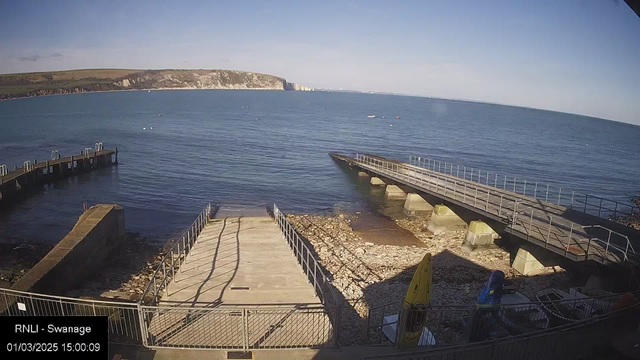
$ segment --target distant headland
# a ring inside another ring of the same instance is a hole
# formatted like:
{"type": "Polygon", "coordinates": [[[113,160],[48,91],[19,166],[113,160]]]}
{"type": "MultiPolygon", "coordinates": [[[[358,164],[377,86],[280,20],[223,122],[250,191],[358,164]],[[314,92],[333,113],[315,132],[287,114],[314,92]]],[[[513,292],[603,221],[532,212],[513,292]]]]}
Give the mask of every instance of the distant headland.
{"type": "Polygon", "coordinates": [[[196,70],[174,69],[152,70],[126,69],[84,69],[77,70],[8,74],[0,74],[0,100],[49,95],[104,91],[171,89],[232,89],[313,91],[314,89],[297,84],[288,82],[283,78],[271,75],[251,72],[232,70],[196,70]]]}

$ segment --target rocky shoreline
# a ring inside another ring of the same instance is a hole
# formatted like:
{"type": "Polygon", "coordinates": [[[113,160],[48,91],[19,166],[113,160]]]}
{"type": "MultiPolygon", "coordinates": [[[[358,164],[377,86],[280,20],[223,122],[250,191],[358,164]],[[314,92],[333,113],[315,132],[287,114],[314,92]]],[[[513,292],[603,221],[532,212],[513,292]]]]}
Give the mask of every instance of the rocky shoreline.
{"type": "Polygon", "coordinates": [[[577,285],[565,270],[557,266],[546,269],[536,276],[523,276],[510,267],[511,255],[508,250],[495,246],[469,256],[462,248],[465,230],[450,231],[435,236],[426,229],[429,216],[393,219],[398,228],[410,230],[423,244],[409,246],[377,245],[367,239],[369,233],[353,231],[352,226],[361,214],[342,214],[338,215],[289,215],[288,219],[300,234],[312,245],[321,264],[328,274],[340,296],[350,304],[353,310],[343,314],[343,333],[340,337],[348,344],[358,344],[364,341],[362,337],[368,312],[385,304],[397,303],[396,310],[404,297],[417,265],[426,253],[432,253],[432,286],[431,305],[473,305],[492,270],[504,271],[510,286],[532,298],[537,291],[547,288],[566,288],[577,285]]]}
{"type": "Polygon", "coordinates": [[[132,301],[138,301],[142,295],[166,251],[169,249],[169,245],[161,246],[155,242],[151,242],[146,238],[137,233],[127,233],[127,237],[121,249],[115,252],[104,264],[104,270],[98,273],[73,290],[69,291],[66,295],[71,297],[112,299],[132,301]]]}
{"type": "Polygon", "coordinates": [[[13,242],[8,243],[0,243],[0,288],[10,288],[16,282],[43,258],[55,245],[43,243],[21,244],[13,242]]]}

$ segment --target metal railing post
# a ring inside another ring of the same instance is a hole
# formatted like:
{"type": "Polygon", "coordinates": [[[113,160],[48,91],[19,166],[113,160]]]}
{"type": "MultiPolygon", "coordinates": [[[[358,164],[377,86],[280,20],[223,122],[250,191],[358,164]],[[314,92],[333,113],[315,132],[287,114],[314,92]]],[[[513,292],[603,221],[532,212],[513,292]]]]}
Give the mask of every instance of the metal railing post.
{"type": "Polygon", "coordinates": [[[549,238],[550,238],[550,234],[552,221],[553,216],[551,214],[550,216],[549,225],[548,229],[547,240],[544,242],[547,243],[549,238]]]}
{"type": "Polygon", "coordinates": [[[548,201],[549,185],[547,185],[546,192],[545,201],[548,201]]]}
{"type": "Polygon", "coordinates": [[[459,165],[457,165],[457,168],[456,177],[460,178],[459,177],[459,165]]]}
{"type": "Polygon", "coordinates": [[[532,224],[534,212],[533,208],[531,208],[531,212],[530,223],[529,227],[528,236],[531,231],[532,224]]]}
{"type": "Polygon", "coordinates": [[[467,185],[465,182],[464,188],[465,192],[464,190],[463,201],[464,202],[466,203],[466,195],[467,189],[467,185]]]}
{"type": "Polygon", "coordinates": [[[503,190],[506,190],[506,174],[504,177],[503,190]]]}
{"type": "Polygon", "coordinates": [[[585,200],[583,213],[586,213],[586,211],[588,200],[588,194],[585,195],[585,200]]]}
{"type": "Polygon", "coordinates": [[[158,292],[156,280],[155,273],[154,274],[153,278],[154,290],[154,300],[156,304],[157,302],[157,294],[158,292]]]}
{"type": "Polygon", "coordinates": [[[537,199],[537,188],[538,184],[536,181],[534,189],[534,199],[537,199]]]}
{"type": "Polygon", "coordinates": [[[464,166],[463,171],[463,179],[467,180],[466,179],[466,166],[464,166]]]}
{"type": "Polygon", "coordinates": [[[572,191],[571,201],[570,208],[571,209],[572,209],[574,201],[574,199],[575,191],[572,191]]]}
{"type": "Polygon", "coordinates": [[[573,231],[574,223],[572,222],[570,231],[568,243],[566,249],[565,247],[565,252],[564,256],[566,257],[568,250],[571,244],[572,235],[573,231]]]}
{"type": "Polygon", "coordinates": [[[629,259],[628,258],[627,256],[628,252],[628,248],[630,243],[630,240],[625,235],[627,242],[626,240],[626,245],[624,254],[625,256],[625,260],[629,259]]]}
{"type": "Polygon", "coordinates": [[[164,276],[162,284],[164,284],[166,290],[168,291],[168,288],[169,284],[167,280],[167,276],[165,263],[164,259],[162,259],[163,275],[164,276]]]}
{"type": "Polygon", "coordinates": [[[478,189],[476,186],[476,190],[474,198],[474,207],[477,207],[477,201],[478,189]]]}
{"type": "Polygon", "coordinates": [[[249,337],[248,320],[247,309],[243,308],[242,312],[243,328],[243,349],[245,352],[248,351],[249,347],[249,337]]]}
{"type": "Polygon", "coordinates": [[[524,186],[523,195],[527,196],[526,195],[526,189],[527,181],[525,178],[524,182],[524,186]]]}
{"type": "Polygon", "coordinates": [[[518,193],[516,191],[516,184],[517,180],[515,176],[514,178],[514,182],[513,191],[514,193],[518,193]]]}
{"type": "MultiPolygon", "coordinates": [[[[171,251],[171,273],[172,279],[174,282],[175,284],[175,268],[174,253],[172,249],[171,251]]],[[[179,244],[178,245],[179,247],[179,244]]]]}
{"type": "Polygon", "coordinates": [[[489,199],[490,193],[487,189],[487,197],[485,207],[485,211],[488,212],[489,199]]]}
{"type": "Polygon", "coordinates": [[[557,205],[560,205],[561,201],[561,192],[562,188],[561,187],[559,188],[558,201],[557,205]]]}
{"type": "MultiPolygon", "coordinates": [[[[183,263],[186,263],[187,252],[186,247],[186,238],[184,234],[182,236],[182,242],[183,248],[182,246],[182,251],[184,254],[184,258],[183,263]]],[[[181,270],[180,271],[181,273],[181,270]]]]}
{"type": "Polygon", "coordinates": [[[498,175],[496,172],[495,177],[494,184],[494,188],[497,188],[497,181],[498,175]]]}
{"type": "Polygon", "coordinates": [[[603,198],[600,198],[600,203],[598,213],[598,217],[600,217],[602,206],[603,198]]]}

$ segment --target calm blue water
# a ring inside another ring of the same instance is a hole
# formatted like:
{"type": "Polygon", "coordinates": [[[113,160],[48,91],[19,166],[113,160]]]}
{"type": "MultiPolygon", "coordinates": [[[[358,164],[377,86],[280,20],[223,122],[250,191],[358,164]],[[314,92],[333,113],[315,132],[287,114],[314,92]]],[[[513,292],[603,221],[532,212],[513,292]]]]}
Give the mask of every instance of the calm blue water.
{"type": "Polygon", "coordinates": [[[124,205],[128,230],[163,240],[185,228],[207,202],[259,204],[276,202],[283,210],[293,212],[319,212],[366,209],[372,200],[351,174],[343,170],[326,154],[331,151],[368,152],[407,161],[409,154],[426,156],[463,165],[491,170],[625,201],[632,195],[640,193],[640,127],[597,119],[538,110],[437,99],[348,93],[197,90],[101,93],[44,97],[0,102],[0,163],[12,167],[27,159],[47,160],[52,149],[65,156],[75,154],[99,141],[120,151],[119,165],[48,186],[0,215],[0,238],[31,242],[57,242],[69,231],[82,211],[82,203],[116,203],[124,205]],[[366,114],[377,114],[377,119],[367,119],[366,114]]]}

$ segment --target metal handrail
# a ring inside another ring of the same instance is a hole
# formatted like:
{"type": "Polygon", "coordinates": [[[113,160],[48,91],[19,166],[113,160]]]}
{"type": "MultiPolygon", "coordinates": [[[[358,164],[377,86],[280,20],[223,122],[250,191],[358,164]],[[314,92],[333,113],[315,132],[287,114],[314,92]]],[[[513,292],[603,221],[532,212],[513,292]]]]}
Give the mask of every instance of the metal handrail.
{"type": "MultiPolygon", "coordinates": [[[[556,337],[560,334],[567,334],[574,330],[586,328],[595,324],[600,324],[610,319],[615,318],[635,309],[640,308],[640,304],[635,303],[621,309],[617,309],[607,313],[587,319],[574,322],[560,326],[547,328],[532,332],[502,338],[469,343],[464,343],[445,346],[438,348],[428,348],[420,350],[407,351],[395,353],[386,353],[382,355],[363,356],[362,359],[394,359],[401,360],[423,359],[466,358],[465,356],[467,351],[477,354],[484,354],[486,359],[502,359],[507,352],[513,354],[516,349],[514,344],[542,337],[556,337]],[[509,346],[501,352],[495,351],[497,347],[502,345],[509,346]],[[481,352],[480,349],[489,349],[490,351],[481,352]]],[[[551,353],[556,352],[556,345],[551,339],[547,345],[554,345],[548,347],[551,353]]],[[[523,346],[522,351],[527,351],[541,345],[540,341],[531,347],[523,346]]],[[[567,351],[561,349],[557,355],[567,357],[567,351]]],[[[575,349],[574,344],[569,343],[570,347],[575,349]]],[[[546,355],[549,356],[549,351],[545,351],[546,355]]],[[[519,358],[516,354],[514,358],[519,358]]]]}
{"type": "Polygon", "coordinates": [[[99,316],[106,317],[110,343],[139,343],[142,339],[142,333],[139,315],[139,304],[130,302],[120,302],[64,297],[0,288],[0,320],[4,317],[29,316],[99,316]]]}
{"type": "Polygon", "coordinates": [[[302,240],[298,233],[278,207],[274,203],[273,207],[275,220],[282,232],[289,246],[293,251],[296,258],[303,268],[303,271],[311,284],[311,280],[313,280],[314,289],[318,294],[323,305],[337,305],[335,304],[327,304],[327,295],[324,289],[328,287],[331,296],[331,300],[335,302],[336,298],[331,285],[331,281],[320,266],[319,260],[314,256],[306,244],[302,240]]]}
{"type": "Polygon", "coordinates": [[[181,266],[186,260],[186,256],[191,253],[199,235],[209,221],[209,217],[211,213],[211,204],[209,203],[200,213],[189,228],[181,235],[180,240],[176,241],[170,249],[162,258],[145,289],[139,302],[143,304],[153,284],[153,291],[152,304],[158,304],[158,293],[163,289],[168,288],[171,279],[175,279],[176,267],[179,271],[181,266]],[[170,265],[167,269],[167,260],[170,260],[170,265]]]}
{"type": "Polygon", "coordinates": [[[622,249],[618,247],[618,246],[614,244],[610,244],[611,235],[614,234],[625,239],[626,241],[626,247],[624,252],[625,258],[626,259],[629,248],[633,254],[634,255],[636,255],[636,252],[628,236],[612,230],[608,228],[601,225],[586,225],[588,226],[583,226],[584,229],[591,228],[599,228],[609,232],[609,234],[607,242],[607,246],[612,246],[618,248],[622,251],[622,249]]]}
{"type": "MultiPolygon", "coordinates": [[[[440,326],[438,319],[447,318],[456,318],[465,317],[472,320],[474,314],[498,314],[504,311],[514,310],[519,311],[525,311],[535,308],[555,307],[559,306],[569,309],[579,309],[582,317],[576,321],[594,318],[614,310],[614,306],[622,296],[628,293],[638,297],[639,291],[620,293],[589,297],[574,297],[567,299],[548,301],[532,301],[514,304],[492,304],[480,305],[476,304],[460,305],[437,305],[427,304],[413,305],[409,308],[402,307],[403,299],[369,308],[367,314],[366,338],[370,340],[372,331],[376,334],[378,343],[382,340],[382,329],[386,326],[396,324],[398,329],[405,329],[401,324],[407,321],[405,317],[424,313],[431,324],[425,324],[432,332],[436,333],[434,327],[440,326]],[[385,320],[385,315],[399,314],[397,320],[385,320]]],[[[453,344],[465,342],[469,339],[458,334],[457,339],[452,342],[442,343],[438,346],[449,346],[453,344]]],[[[474,335],[480,335],[484,331],[491,331],[486,329],[475,328],[474,335]]],[[[471,335],[470,331],[474,327],[467,323],[468,328],[464,332],[466,337],[471,335]]],[[[403,339],[402,330],[401,330],[397,334],[403,339]]]]}
{"type": "Polygon", "coordinates": [[[120,302],[108,301],[87,299],[67,297],[63,296],[58,296],[36,293],[21,291],[10,289],[4,288],[0,288],[0,292],[7,293],[11,295],[28,297],[32,298],[35,297],[49,299],[55,301],[59,301],[63,300],[68,301],[72,301],[82,303],[98,303],[111,305],[126,306],[137,307],[136,303],[120,302]]]}
{"type": "Polygon", "coordinates": [[[338,298],[330,279],[320,266],[319,260],[312,254],[308,246],[302,240],[298,233],[278,207],[274,203],[273,208],[274,218],[290,248],[291,248],[296,259],[301,266],[309,282],[313,283],[314,289],[319,296],[322,304],[326,309],[327,313],[331,315],[333,328],[333,338],[334,346],[337,350],[340,346],[341,321],[343,304],[337,304],[338,298]]]}
{"type": "Polygon", "coordinates": [[[538,182],[523,180],[518,182],[515,176],[499,175],[498,173],[476,168],[463,166],[432,159],[410,155],[408,164],[420,167],[483,184],[487,186],[491,186],[498,189],[509,190],[512,188],[514,193],[518,193],[518,189],[522,189],[522,195],[531,196],[527,194],[527,183],[530,189],[533,187],[533,198],[537,200],[543,200],[542,196],[537,196],[544,194],[544,201],[558,205],[562,205],[563,195],[565,196],[565,206],[573,210],[592,215],[608,220],[617,218],[618,214],[624,213],[618,207],[622,207],[628,211],[630,216],[635,212],[640,212],[640,206],[635,206],[622,202],[590,194],[582,194],[566,190],[563,194],[563,187],[557,187],[557,192],[554,193],[552,186],[538,182]],[[598,208],[597,214],[587,213],[588,207],[598,208]],[[598,205],[588,203],[590,198],[600,200],[598,205]],[[608,203],[615,205],[613,209],[602,205],[608,203]],[[607,213],[601,210],[606,210],[613,213],[611,216],[607,217],[607,213]],[[574,207],[574,204],[583,204],[584,207],[574,207]],[[572,195],[568,201],[569,194],[572,195]],[[584,201],[579,200],[584,197],[584,201]],[[552,192],[550,197],[550,189],[552,192]]]}
{"type": "MultiPolygon", "coordinates": [[[[528,241],[534,228],[542,239],[545,248],[554,248],[566,257],[571,253],[577,259],[578,255],[569,251],[572,245],[587,245],[584,254],[585,260],[598,254],[590,253],[593,241],[604,245],[605,254],[615,256],[612,251],[622,252],[624,261],[628,260],[628,246],[623,249],[607,241],[590,236],[582,226],[565,219],[567,223],[561,223],[553,219],[564,218],[560,215],[552,213],[547,209],[527,203],[524,199],[515,199],[508,193],[501,191],[493,191],[488,187],[475,186],[467,181],[458,181],[448,176],[440,176],[437,172],[419,167],[361,154],[357,154],[355,160],[363,166],[373,168],[383,174],[387,173],[411,184],[419,186],[448,197],[458,202],[473,206],[479,213],[484,213],[489,216],[496,217],[512,231],[517,231],[525,234],[528,241]],[[534,224],[534,220],[546,224],[543,228],[538,224],[534,224]],[[523,216],[528,217],[528,223],[519,218],[523,216]],[[574,238],[585,237],[583,241],[579,241],[574,238]]],[[[607,256],[599,255],[603,260],[609,260],[607,256]]]]}

